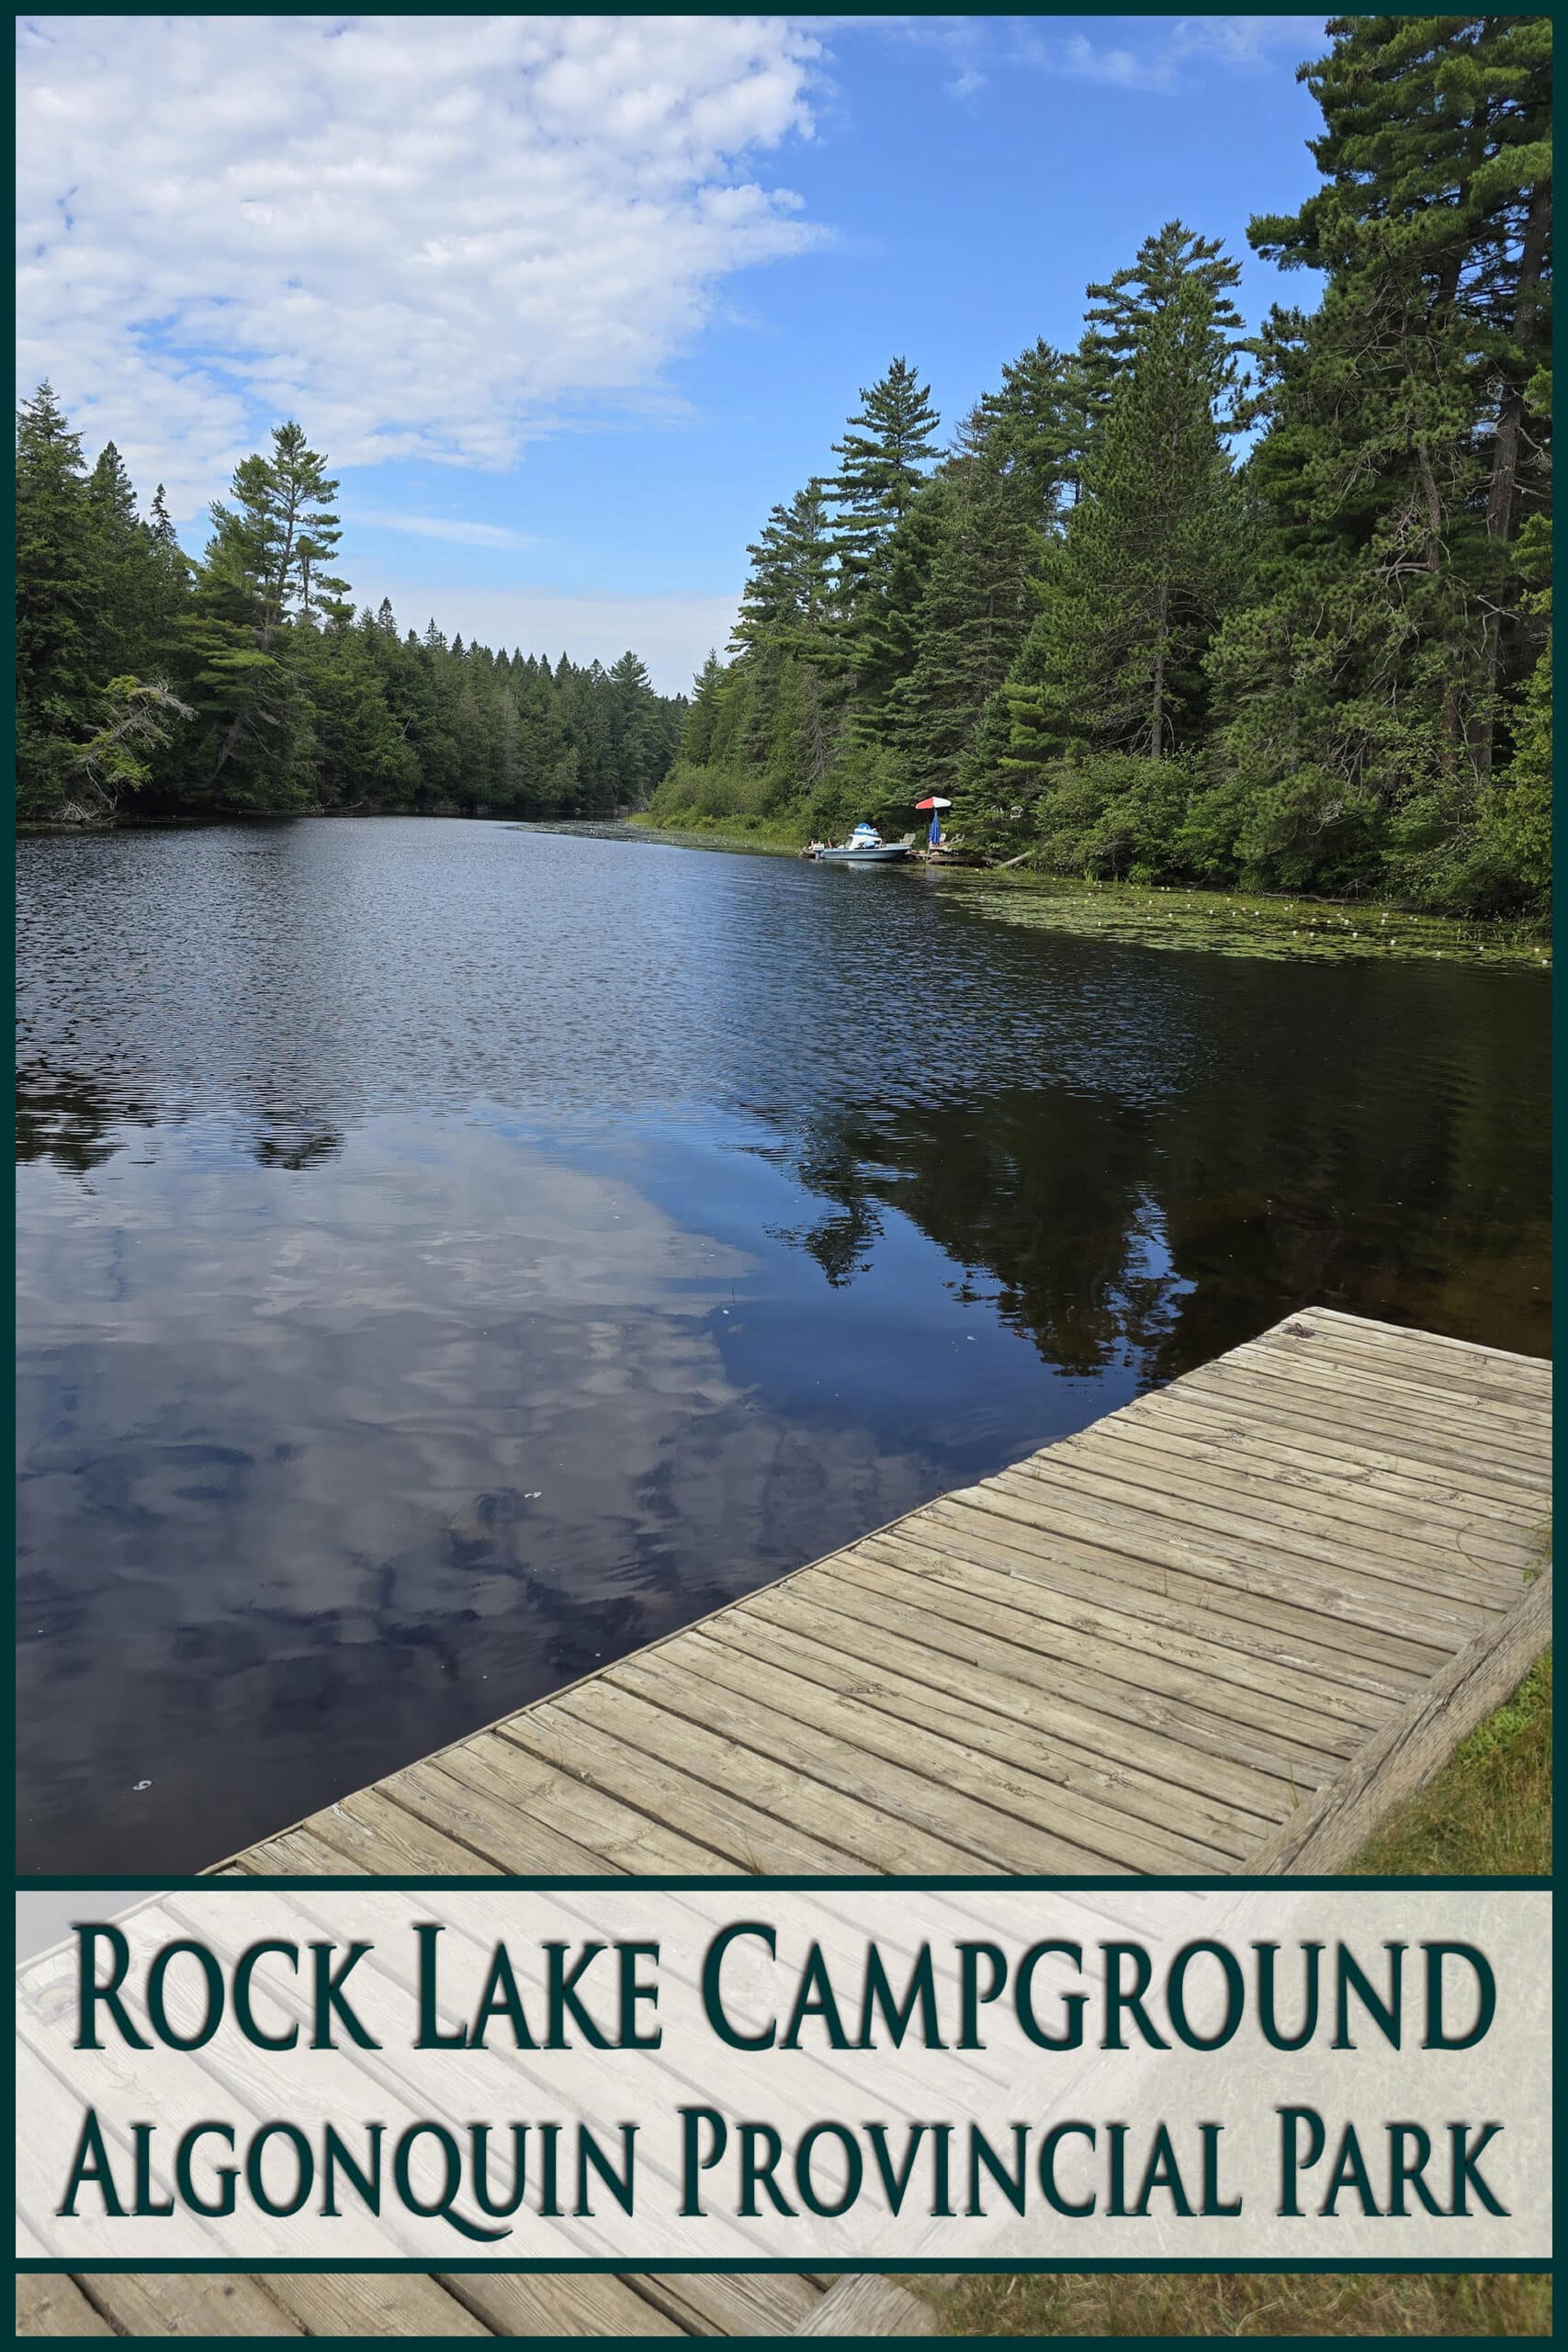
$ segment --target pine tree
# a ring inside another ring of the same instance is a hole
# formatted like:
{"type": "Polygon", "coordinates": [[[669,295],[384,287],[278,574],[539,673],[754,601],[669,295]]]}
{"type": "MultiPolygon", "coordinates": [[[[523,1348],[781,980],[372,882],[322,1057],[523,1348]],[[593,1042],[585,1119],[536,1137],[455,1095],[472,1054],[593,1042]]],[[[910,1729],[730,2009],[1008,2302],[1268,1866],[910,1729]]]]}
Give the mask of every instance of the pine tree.
{"type": "Polygon", "coordinates": [[[304,645],[295,641],[292,626],[348,617],[344,583],[322,572],[340,537],[334,505],[337,486],[295,422],[273,429],[271,455],[252,454],[236,467],[231,486],[232,506],[216,501],[210,510],[212,527],[186,632],[192,667],[192,698],[209,719],[211,752],[208,788],[223,803],[248,808],[299,806],[310,794],[310,721],[301,667],[304,645]]]}
{"type": "Polygon", "coordinates": [[[610,668],[606,679],[612,757],[614,763],[617,802],[633,808],[642,808],[670,762],[671,743],[648,670],[640,658],[628,649],[610,668]]]}
{"type": "Polygon", "coordinates": [[[1243,322],[1229,292],[1239,282],[1240,269],[1218,240],[1204,238],[1176,219],[1145,240],[1134,262],[1087,288],[1086,328],[1073,368],[1074,390],[1081,409],[1081,438],[1084,445],[1107,413],[1116,382],[1141,352],[1155,319],[1178,296],[1186,300],[1195,279],[1207,293],[1211,400],[1222,426],[1229,430],[1237,421],[1235,405],[1241,380],[1240,356],[1246,347],[1243,322]]]}
{"type": "Polygon", "coordinates": [[[107,442],[87,480],[86,493],[92,528],[96,611],[101,637],[115,649],[115,664],[125,673],[141,673],[153,653],[152,634],[159,618],[160,593],[165,582],[165,543],[141,520],[130,479],[113,440],[107,442]]]}
{"type": "Polygon", "coordinates": [[[987,701],[1001,687],[1025,639],[1036,608],[1034,583],[1046,549],[1042,523],[1052,518],[1060,478],[1038,448],[1021,458],[1013,415],[996,416],[971,419],[964,436],[970,452],[949,471],[941,529],[919,612],[917,659],[894,696],[895,735],[916,796],[934,791],[953,797],[987,701]]]}
{"type": "Polygon", "coordinates": [[[157,484],[150,514],[151,562],[148,577],[149,613],[146,618],[152,662],[168,664],[177,642],[177,621],[190,593],[193,567],[180,546],[167,508],[164,483],[157,484]]]}
{"type": "Polygon", "coordinates": [[[822,481],[815,477],[787,503],[773,505],[756,542],[747,548],[750,564],[732,642],[739,649],[753,648],[778,641],[806,658],[827,659],[829,634],[835,617],[833,557],[822,481]]]}
{"type": "Polygon", "coordinates": [[[940,418],[930,403],[929,390],[901,356],[872,388],[861,388],[862,408],[848,422],[843,439],[832,446],[840,465],[826,489],[839,511],[834,535],[840,605],[852,624],[887,549],[894,531],[914,499],[926,469],[935,456],[940,418]]]}
{"type": "Polygon", "coordinates": [[[927,593],[942,538],[950,485],[940,476],[924,483],[891,535],[884,560],[869,582],[861,609],[853,647],[854,738],[860,741],[890,742],[895,733],[898,693],[914,670],[920,652],[927,593]]]}
{"type": "Polygon", "coordinates": [[[418,773],[416,757],[389,708],[379,657],[380,636],[374,624],[367,630],[338,616],[303,633],[298,648],[302,681],[309,697],[311,763],[316,792],[322,806],[350,808],[397,804],[412,797],[418,773]]]}
{"type": "Polygon", "coordinates": [[[1082,403],[1075,361],[1039,339],[1013,362],[1003,365],[1001,389],[984,395],[960,433],[963,445],[982,454],[992,470],[1018,484],[1022,495],[1021,511],[1032,528],[1044,533],[1058,523],[1068,485],[1074,484],[1082,440],[1082,403]]]}
{"type": "Polygon", "coordinates": [[[714,649],[710,649],[701,671],[697,673],[680,742],[680,757],[693,766],[705,765],[710,758],[719,703],[727,673],[714,649]]]}
{"type": "Polygon", "coordinates": [[[1303,72],[1325,115],[1314,153],[1327,181],[1292,217],[1255,220],[1252,242],[1286,266],[1323,271],[1327,284],[1317,311],[1275,311],[1261,337],[1263,437],[1248,468],[1268,525],[1257,601],[1232,619],[1214,655],[1215,676],[1232,718],[1226,741],[1245,797],[1274,813],[1252,832],[1260,860],[1308,857],[1328,810],[1355,809],[1372,861],[1385,838],[1409,888],[1440,899],[1461,894],[1484,791],[1516,699],[1540,652],[1540,626],[1519,560],[1521,533],[1549,496],[1547,402],[1530,397],[1548,355],[1551,26],[1546,17],[1377,17],[1332,19],[1333,50],[1303,72]]]}
{"type": "Polygon", "coordinates": [[[70,426],[47,380],[18,412],[16,473],[17,716],[18,784],[24,808],[42,812],[63,798],[71,748],[95,722],[94,699],[100,635],[93,520],[87,499],[80,436],[70,426]]]}
{"type": "Polygon", "coordinates": [[[1107,412],[1083,463],[1083,493],[1043,571],[1041,611],[1007,691],[1010,722],[1007,767],[1032,776],[1073,745],[1133,752],[1156,762],[1190,738],[1201,721],[1203,695],[1202,658],[1235,574],[1238,515],[1215,413],[1213,296],[1203,270],[1181,276],[1143,326],[1140,341],[1116,379],[1107,412]]]}
{"type": "Polygon", "coordinates": [[[212,506],[213,528],[228,578],[250,598],[257,637],[264,641],[293,615],[330,607],[341,598],[344,584],[328,576],[323,568],[333,559],[341,533],[334,510],[338,483],[326,476],[324,458],[308,447],[301,426],[292,421],[273,429],[271,457],[254,454],[240,461],[231,485],[234,507],[212,506]]]}

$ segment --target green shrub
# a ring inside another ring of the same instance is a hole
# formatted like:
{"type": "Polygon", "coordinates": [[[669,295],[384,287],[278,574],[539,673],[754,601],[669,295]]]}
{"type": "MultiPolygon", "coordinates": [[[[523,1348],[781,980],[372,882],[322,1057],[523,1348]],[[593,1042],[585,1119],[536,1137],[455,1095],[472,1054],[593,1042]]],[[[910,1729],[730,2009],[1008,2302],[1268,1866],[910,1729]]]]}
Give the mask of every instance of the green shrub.
{"type": "Polygon", "coordinates": [[[1247,812],[1236,835],[1235,854],[1244,888],[1321,890],[1333,895],[1356,895],[1375,888],[1381,879],[1383,817],[1377,796],[1320,768],[1306,765],[1277,784],[1247,792],[1247,812]]]}
{"type": "Polygon", "coordinates": [[[1034,820],[1045,863],[1055,870],[1098,878],[1153,882],[1179,875],[1182,871],[1175,843],[1200,776],[1194,762],[1178,755],[1158,761],[1124,753],[1092,754],[1046,770],[1034,820]]]}

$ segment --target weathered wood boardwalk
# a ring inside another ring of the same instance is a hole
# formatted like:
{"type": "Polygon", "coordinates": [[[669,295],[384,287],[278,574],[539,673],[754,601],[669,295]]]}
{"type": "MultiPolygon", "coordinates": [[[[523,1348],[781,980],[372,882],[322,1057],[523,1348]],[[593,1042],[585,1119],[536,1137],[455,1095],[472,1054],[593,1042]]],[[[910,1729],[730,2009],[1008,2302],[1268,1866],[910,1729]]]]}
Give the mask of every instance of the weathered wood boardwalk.
{"type": "MultiPolygon", "coordinates": [[[[1175,1874],[1334,1871],[1523,1674],[1549,1636],[1550,1367],[1536,1360],[1314,1308],[1061,1442],[863,1539],[308,1818],[220,1866],[249,1875],[640,1872],[1175,1874]]],[[[279,2333],[356,2332],[423,2334],[836,2332],[841,2298],[879,2282],[748,2278],[118,2280],[93,2277],[89,2327],[63,2281],[31,2281],[58,2299],[52,2318],[32,2296],[30,2332],[165,2333],[158,2299],[195,2296],[182,2327],[279,2333]],[[242,2301],[226,2324],[213,2300],[224,2285],[242,2301]]],[[[851,2327],[915,2325],[919,2309],[908,2300],[851,2327]]]]}

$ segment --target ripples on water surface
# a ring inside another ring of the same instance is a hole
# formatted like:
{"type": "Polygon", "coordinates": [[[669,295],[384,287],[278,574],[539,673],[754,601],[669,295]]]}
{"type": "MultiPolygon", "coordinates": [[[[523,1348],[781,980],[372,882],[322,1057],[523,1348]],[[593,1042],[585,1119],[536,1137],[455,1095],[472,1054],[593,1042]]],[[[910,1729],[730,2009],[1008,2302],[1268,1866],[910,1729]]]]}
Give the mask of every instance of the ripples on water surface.
{"type": "Polygon", "coordinates": [[[989,921],[939,873],[850,873],[581,832],[378,820],[21,842],[20,1294],[22,1869],[61,1871],[194,1868],[1214,1354],[1311,1298],[1544,1353],[1547,989],[1540,974],[1407,964],[1317,966],[1154,950],[989,921]]]}

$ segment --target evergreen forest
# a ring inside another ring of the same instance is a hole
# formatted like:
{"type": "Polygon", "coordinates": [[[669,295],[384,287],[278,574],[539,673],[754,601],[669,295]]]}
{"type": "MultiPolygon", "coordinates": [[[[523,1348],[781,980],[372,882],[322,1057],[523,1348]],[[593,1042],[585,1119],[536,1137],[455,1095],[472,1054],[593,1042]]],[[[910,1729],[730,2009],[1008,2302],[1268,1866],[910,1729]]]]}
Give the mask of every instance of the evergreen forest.
{"type": "Polygon", "coordinates": [[[112,441],[87,469],[81,443],[47,382],[19,409],[17,445],[17,794],[22,820],[73,822],[318,811],[604,817],[643,805],[671,763],[685,701],[655,694],[643,662],[629,650],[606,669],[449,640],[435,625],[401,633],[389,604],[356,613],[334,565],[340,533],[336,483],[295,422],[274,430],[269,451],[246,457],[234,472],[230,502],[214,503],[204,557],[194,563],[181,550],[159,486],[145,514],[112,441]]]}
{"type": "Polygon", "coordinates": [[[1248,335],[1235,306],[1238,264],[1217,241],[1173,220],[1088,295],[1081,338],[1068,350],[1038,340],[1004,368],[946,440],[918,369],[900,356],[866,390],[822,472],[773,507],[757,536],[735,639],[697,677],[676,761],[652,804],[663,820],[832,836],[863,816],[901,834],[928,794],[951,799],[950,836],[966,847],[1083,876],[1383,898],[1468,914],[1540,912],[1550,874],[1551,24],[1545,17],[1381,17],[1331,19],[1328,54],[1299,70],[1322,109],[1318,187],[1295,215],[1253,219],[1251,245],[1303,279],[1303,307],[1278,307],[1248,335]]]}

